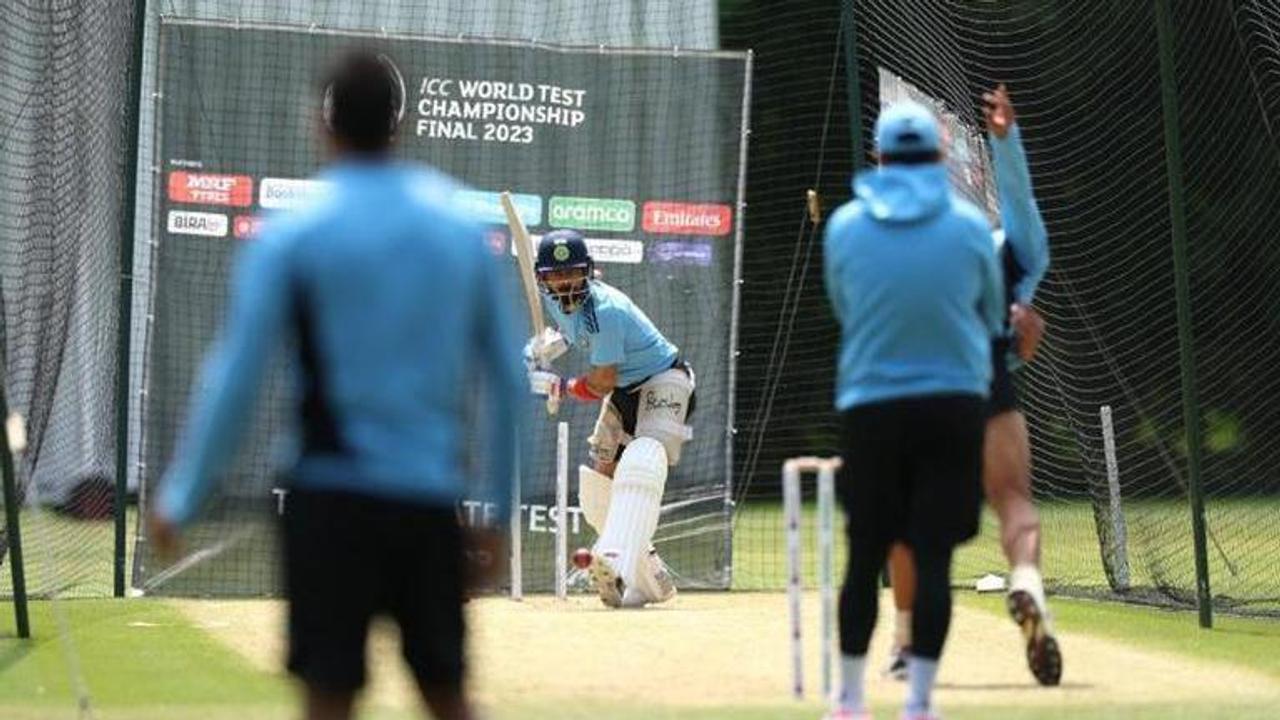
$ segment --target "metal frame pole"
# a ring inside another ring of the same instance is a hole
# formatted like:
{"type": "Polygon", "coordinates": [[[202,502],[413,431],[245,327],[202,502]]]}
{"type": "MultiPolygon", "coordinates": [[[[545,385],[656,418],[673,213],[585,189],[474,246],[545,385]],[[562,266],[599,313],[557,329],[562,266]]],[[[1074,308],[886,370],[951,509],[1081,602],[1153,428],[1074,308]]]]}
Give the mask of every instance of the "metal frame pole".
{"type": "Polygon", "coordinates": [[[19,638],[30,638],[30,629],[28,611],[28,601],[25,584],[25,570],[22,548],[19,515],[19,505],[14,464],[7,424],[9,413],[2,380],[0,378],[0,472],[3,489],[6,535],[13,590],[16,630],[19,638]]]}
{"type": "Polygon", "coordinates": [[[130,105],[126,123],[127,150],[125,156],[120,228],[119,287],[117,328],[116,405],[116,454],[114,505],[114,534],[113,588],[115,597],[123,597],[125,593],[126,537],[126,512],[129,448],[129,403],[134,257],[140,120],[145,29],[147,10],[146,0],[134,0],[133,53],[131,62],[130,105]]]}
{"type": "Polygon", "coordinates": [[[1202,628],[1212,628],[1212,613],[1201,468],[1202,437],[1193,346],[1193,333],[1189,289],[1189,267],[1185,200],[1183,184],[1178,99],[1174,65],[1172,11],[1170,0],[1155,0],[1155,20],[1158,39],[1167,171],[1169,186],[1171,223],[1178,324],[1184,427],[1188,453],[1188,481],[1193,534],[1199,623],[1202,628]]]}
{"type": "Polygon", "coordinates": [[[861,104],[861,87],[857,47],[855,0],[842,0],[841,11],[842,42],[844,49],[846,72],[846,89],[850,128],[852,136],[853,156],[853,167],[855,171],[862,169],[866,159],[863,150],[863,134],[861,104]]]}

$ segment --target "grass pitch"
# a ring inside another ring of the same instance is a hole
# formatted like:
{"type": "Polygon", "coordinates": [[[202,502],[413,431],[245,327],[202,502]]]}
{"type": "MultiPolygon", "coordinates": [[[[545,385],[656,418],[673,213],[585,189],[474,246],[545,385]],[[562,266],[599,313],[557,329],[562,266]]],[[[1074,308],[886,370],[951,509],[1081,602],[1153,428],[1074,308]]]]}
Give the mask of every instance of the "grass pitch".
{"type": "MultiPolygon", "coordinates": [[[[805,703],[789,699],[785,597],[777,593],[704,593],[682,595],[672,607],[632,612],[607,611],[591,597],[574,597],[566,605],[541,596],[519,604],[496,598],[475,602],[472,610],[476,691],[494,718],[682,718],[709,720],[818,717],[816,648],[810,643],[806,655],[810,693],[805,703]]],[[[1280,699],[1280,662],[1273,650],[1280,641],[1280,622],[1225,617],[1214,631],[1199,631],[1191,614],[1064,599],[1055,603],[1067,664],[1062,688],[1038,689],[1023,666],[1017,633],[994,597],[961,593],[937,699],[947,718],[1218,718],[1229,720],[1271,718],[1280,699]]],[[[292,684],[278,669],[282,644],[280,604],[273,601],[177,601],[132,599],[61,601],[79,670],[91,695],[94,718],[246,720],[296,717],[292,684]]],[[[0,718],[78,718],[68,655],[51,602],[33,604],[35,639],[17,642],[5,624],[0,629],[0,718]]],[[[362,717],[389,720],[417,716],[415,697],[400,665],[393,635],[383,631],[372,641],[372,683],[362,717]]],[[[894,717],[902,686],[874,677],[870,689],[879,717],[894,717]]],[[[875,665],[883,659],[888,627],[880,627],[873,653],[875,665]]],[[[807,638],[816,632],[816,599],[807,598],[807,638]]]]}

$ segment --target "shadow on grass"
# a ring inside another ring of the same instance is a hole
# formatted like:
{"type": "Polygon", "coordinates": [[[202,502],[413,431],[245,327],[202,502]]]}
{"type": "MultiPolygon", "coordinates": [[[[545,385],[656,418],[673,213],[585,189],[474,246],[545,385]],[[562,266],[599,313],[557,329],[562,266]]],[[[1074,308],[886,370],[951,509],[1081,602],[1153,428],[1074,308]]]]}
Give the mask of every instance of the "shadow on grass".
{"type": "Polygon", "coordinates": [[[28,655],[38,642],[32,639],[19,639],[15,636],[6,636],[2,639],[14,641],[12,643],[6,642],[0,652],[0,674],[2,674],[12,666],[28,655]]]}
{"type": "MultiPolygon", "coordinates": [[[[1042,693],[1046,691],[1041,686],[1024,683],[949,683],[944,682],[936,684],[935,688],[958,691],[974,691],[978,692],[987,691],[1012,692],[1023,691],[1030,693],[1042,693]]],[[[1062,683],[1055,688],[1067,690],[1087,690],[1096,688],[1092,683],[1062,683]]]]}

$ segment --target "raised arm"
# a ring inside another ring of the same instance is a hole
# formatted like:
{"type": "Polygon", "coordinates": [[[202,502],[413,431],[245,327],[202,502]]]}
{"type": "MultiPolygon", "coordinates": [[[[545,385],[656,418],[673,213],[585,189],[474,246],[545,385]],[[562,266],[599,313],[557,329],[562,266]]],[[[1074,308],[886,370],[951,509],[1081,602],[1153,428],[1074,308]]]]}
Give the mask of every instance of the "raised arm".
{"type": "Polygon", "coordinates": [[[1007,242],[1021,271],[1012,289],[1015,302],[1029,306],[1049,264],[1047,231],[1035,199],[1026,156],[1012,106],[1003,83],[995,91],[984,94],[984,112],[988,128],[1002,225],[1007,242]]]}

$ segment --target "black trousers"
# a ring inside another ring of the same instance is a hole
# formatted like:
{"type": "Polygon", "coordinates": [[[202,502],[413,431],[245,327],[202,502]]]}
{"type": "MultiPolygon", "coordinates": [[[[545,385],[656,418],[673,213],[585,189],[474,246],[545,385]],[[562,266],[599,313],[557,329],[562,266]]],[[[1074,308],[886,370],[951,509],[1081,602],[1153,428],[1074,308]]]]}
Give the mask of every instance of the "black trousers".
{"type": "Polygon", "coordinates": [[[464,673],[464,621],[462,607],[465,582],[461,528],[454,508],[397,502],[354,493],[295,489],[291,490],[283,520],[283,536],[289,636],[288,669],[310,686],[337,692],[357,691],[365,682],[365,648],[370,622],[375,615],[389,615],[400,627],[402,653],[421,687],[461,687],[464,673]]]}
{"type": "Polygon", "coordinates": [[[839,484],[840,498],[848,519],[848,566],[840,600],[841,648],[845,655],[865,655],[878,610],[878,580],[890,544],[903,541],[914,550],[918,580],[913,620],[913,655],[927,658],[940,656],[950,620],[950,559],[955,546],[977,534],[982,498],[981,473],[987,402],[976,395],[938,395],[894,400],[854,407],[843,414],[844,463],[839,484]]]}

